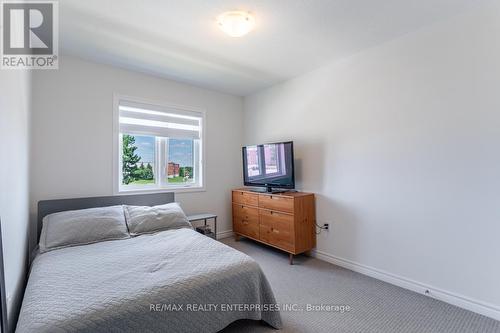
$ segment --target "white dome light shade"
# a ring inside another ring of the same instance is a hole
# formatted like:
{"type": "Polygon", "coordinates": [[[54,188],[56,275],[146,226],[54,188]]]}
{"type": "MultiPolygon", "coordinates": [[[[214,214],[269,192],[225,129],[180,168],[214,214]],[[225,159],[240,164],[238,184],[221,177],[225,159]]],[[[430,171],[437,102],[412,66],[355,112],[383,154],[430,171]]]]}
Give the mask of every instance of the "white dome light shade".
{"type": "Polygon", "coordinates": [[[221,14],[217,18],[217,23],[222,31],[228,35],[232,37],[241,37],[245,35],[253,29],[255,25],[255,19],[250,13],[241,11],[229,11],[221,14]]]}

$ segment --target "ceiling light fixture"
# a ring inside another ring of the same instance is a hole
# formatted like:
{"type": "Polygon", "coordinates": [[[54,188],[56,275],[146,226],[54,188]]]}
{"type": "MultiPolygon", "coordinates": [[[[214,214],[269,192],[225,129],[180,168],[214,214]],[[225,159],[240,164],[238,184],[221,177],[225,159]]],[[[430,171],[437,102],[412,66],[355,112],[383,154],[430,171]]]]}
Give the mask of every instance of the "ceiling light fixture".
{"type": "Polygon", "coordinates": [[[241,37],[247,34],[254,28],[255,24],[255,19],[250,13],[242,11],[229,11],[224,13],[223,13],[217,17],[217,23],[221,30],[231,37],[241,37]]]}

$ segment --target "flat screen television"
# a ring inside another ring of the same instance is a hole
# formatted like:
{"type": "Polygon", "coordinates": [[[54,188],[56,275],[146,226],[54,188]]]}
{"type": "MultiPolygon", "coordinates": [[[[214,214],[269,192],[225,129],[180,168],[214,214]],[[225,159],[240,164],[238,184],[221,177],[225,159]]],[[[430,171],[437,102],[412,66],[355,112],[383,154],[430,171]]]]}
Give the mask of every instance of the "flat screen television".
{"type": "Polygon", "coordinates": [[[245,186],[264,187],[259,191],[275,192],[279,192],[279,189],[295,189],[294,166],[293,141],[285,142],[263,144],[246,146],[242,148],[244,184],[245,186]]]}

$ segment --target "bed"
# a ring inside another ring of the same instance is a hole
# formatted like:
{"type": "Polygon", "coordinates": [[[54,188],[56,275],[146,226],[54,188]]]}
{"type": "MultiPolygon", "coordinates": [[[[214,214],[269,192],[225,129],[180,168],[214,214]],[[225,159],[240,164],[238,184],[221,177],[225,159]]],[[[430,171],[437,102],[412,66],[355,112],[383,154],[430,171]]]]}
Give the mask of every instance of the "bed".
{"type": "MultiPolygon", "coordinates": [[[[261,320],[275,328],[281,328],[281,319],[271,287],[257,263],[246,255],[219,242],[186,227],[123,239],[63,248],[37,255],[32,264],[17,327],[17,332],[216,332],[236,320],[243,319],[261,320]]],[[[174,201],[173,193],[120,197],[109,197],[46,201],[39,204],[39,219],[53,212],[119,204],[154,205],[174,201]]]]}

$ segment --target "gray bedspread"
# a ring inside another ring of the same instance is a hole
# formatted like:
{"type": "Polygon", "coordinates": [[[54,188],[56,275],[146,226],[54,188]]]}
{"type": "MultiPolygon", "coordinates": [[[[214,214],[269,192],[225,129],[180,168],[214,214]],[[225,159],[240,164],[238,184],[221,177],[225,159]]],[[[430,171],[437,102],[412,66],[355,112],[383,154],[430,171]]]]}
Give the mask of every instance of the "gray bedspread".
{"type": "Polygon", "coordinates": [[[274,295],[266,278],[257,263],[247,255],[189,229],[178,229],[127,239],[110,241],[56,250],[38,255],[33,263],[17,327],[18,332],[216,332],[236,320],[245,318],[264,321],[276,328],[281,328],[280,314],[276,309],[274,295]]]}

